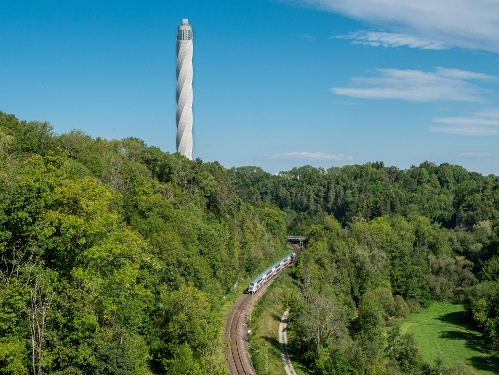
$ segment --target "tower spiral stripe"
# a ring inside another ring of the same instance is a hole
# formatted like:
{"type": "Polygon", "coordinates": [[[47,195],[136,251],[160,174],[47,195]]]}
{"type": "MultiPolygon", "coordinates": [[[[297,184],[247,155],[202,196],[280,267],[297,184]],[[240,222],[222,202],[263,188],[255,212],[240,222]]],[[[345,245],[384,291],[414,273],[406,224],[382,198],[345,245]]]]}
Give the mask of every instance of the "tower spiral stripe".
{"type": "Polygon", "coordinates": [[[193,139],[192,134],[193,116],[192,112],[193,94],[192,86],[193,72],[192,58],[193,53],[192,29],[185,18],[182,23],[178,28],[177,45],[177,89],[176,93],[177,101],[177,111],[176,115],[177,127],[177,133],[176,142],[177,152],[192,160],[193,139]]]}

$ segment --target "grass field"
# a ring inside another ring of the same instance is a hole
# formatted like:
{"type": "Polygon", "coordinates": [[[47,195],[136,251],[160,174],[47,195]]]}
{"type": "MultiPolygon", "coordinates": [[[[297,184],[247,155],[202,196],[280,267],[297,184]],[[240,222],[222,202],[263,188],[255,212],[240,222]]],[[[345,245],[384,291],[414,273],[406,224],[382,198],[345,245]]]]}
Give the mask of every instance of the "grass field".
{"type": "MultiPolygon", "coordinates": [[[[286,375],[282,361],[278,337],[278,330],[280,321],[283,313],[286,308],[287,297],[292,293],[291,280],[287,273],[289,271],[283,271],[259,300],[255,302],[255,307],[252,321],[249,325],[252,331],[249,339],[252,349],[250,349],[252,360],[258,374],[265,374],[265,362],[267,352],[268,354],[268,365],[269,369],[268,373],[274,375],[286,375]]],[[[298,375],[303,375],[307,374],[306,370],[296,362],[292,362],[298,375]]]]}
{"type": "Polygon", "coordinates": [[[485,343],[480,333],[467,324],[465,311],[463,306],[446,303],[434,303],[431,307],[404,320],[400,326],[401,333],[407,332],[413,334],[418,343],[419,349],[425,361],[432,364],[437,356],[441,356],[445,364],[453,367],[460,362],[479,374],[499,374],[499,353],[490,349],[485,343]]]}

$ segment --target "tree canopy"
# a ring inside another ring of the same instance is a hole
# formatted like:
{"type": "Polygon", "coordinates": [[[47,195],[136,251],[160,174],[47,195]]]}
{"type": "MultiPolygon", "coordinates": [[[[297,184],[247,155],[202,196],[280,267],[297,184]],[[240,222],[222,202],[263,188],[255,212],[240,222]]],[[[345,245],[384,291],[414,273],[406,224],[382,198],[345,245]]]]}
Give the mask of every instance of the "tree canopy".
{"type": "Polygon", "coordinates": [[[426,162],[403,171],[378,162],[325,169],[306,166],[272,175],[257,167],[224,168],[216,162],[190,161],[180,155],[166,153],[135,138],[112,140],[93,138],[77,130],[58,136],[47,122],[27,122],[0,111],[0,374],[81,374],[226,373],[220,302],[237,280],[257,274],[281,255],[287,234],[302,234],[311,239],[291,270],[297,286],[290,319],[304,363],[316,374],[437,373],[443,364],[426,365],[416,353],[413,338],[397,334],[382,334],[394,319],[402,318],[435,300],[465,302],[471,317],[493,346],[499,347],[499,182],[497,176],[482,176],[459,166],[426,162]]]}

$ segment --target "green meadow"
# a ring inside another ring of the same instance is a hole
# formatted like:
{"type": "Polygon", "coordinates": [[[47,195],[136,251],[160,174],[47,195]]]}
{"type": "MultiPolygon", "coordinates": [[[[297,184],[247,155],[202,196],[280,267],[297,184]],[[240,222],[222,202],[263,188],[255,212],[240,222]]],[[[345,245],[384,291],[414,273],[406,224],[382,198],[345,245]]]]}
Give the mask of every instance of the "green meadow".
{"type": "Polygon", "coordinates": [[[401,333],[411,333],[415,338],[422,356],[429,363],[433,364],[436,358],[440,356],[446,365],[453,367],[460,363],[480,374],[499,374],[499,353],[492,350],[486,345],[481,333],[468,324],[464,306],[447,303],[433,303],[430,308],[424,310],[404,320],[400,326],[401,333]]]}

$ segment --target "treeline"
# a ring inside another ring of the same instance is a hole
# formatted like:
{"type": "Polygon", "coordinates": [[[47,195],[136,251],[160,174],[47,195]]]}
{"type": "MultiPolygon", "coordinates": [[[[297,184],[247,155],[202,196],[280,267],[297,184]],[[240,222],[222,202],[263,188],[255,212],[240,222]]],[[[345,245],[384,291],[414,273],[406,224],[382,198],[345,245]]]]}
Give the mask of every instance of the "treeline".
{"type": "Polygon", "coordinates": [[[445,367],[440,359],[436,364],[424,363],[412,336],[399,334],[398,329],[389,329],[393,323],[427,306],[433,301],[449,301],[463,303],[467,306],[470,320],[487,335],[485,344],[499,349],[499,179],[492,175],[486,177],[454,165],[425,162],[418,167],[414,166],[404,171],[378,162],[325,170],[308,166],[271,175],[256,167],[245,167],[232,169],[240,196],[255,205],[278,207],[284,212],[289,227],[296,233],[307,235],[311,238],[306,250],[301,253],[294,271],[300,289],[289,301],[292,311],[288,328],[294,338],[294,351],[314,374],[467,374],[472,372],[462,366],[453,369],[445,367]]]}
{"type": "Polygon", "coordinates": [[[459,166],[447,164],[436,165],[430,162],[424,162],[419,167],[413,166],[407,170],[401,170],[396,167],[385,167],[382,162],[331,168],[327,170],[306,166],[272,175],[257,167],[243,167],[232,169],[240,195],[244,200],[253,204],[273,204],[295,216],[290,224],[298,228],[305,221],[323,212],[335,217],[344,225],[358,217],[368,221],[380,216],[398,214],[403,216],[416,215],[424,216],[449,228],[459,227],[466,228],[484,220],[499,218],[499,198],[497,177],[493,175],[485,177],[475,172],[469,172],[459,166]]]}
{"type": "Polygon", "coordinates": [[[285,242],[286,225],[278,209],[256,207],[241,200],[236,193],[226,170],[218,164],[187,160],[177,154],[165,153],[134,138],[119,140],[94,139],[79,131],[56,135],[48,123],[19,121],[15,116],[0,112],[0,374],[149,374],[153,373],[190,374],[227,374],[221,333],[224,321],[219,310],[222,299],[239,278],[259,271],[281,252],[285,242]]]}

